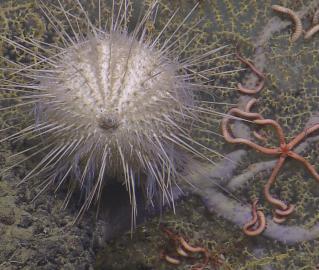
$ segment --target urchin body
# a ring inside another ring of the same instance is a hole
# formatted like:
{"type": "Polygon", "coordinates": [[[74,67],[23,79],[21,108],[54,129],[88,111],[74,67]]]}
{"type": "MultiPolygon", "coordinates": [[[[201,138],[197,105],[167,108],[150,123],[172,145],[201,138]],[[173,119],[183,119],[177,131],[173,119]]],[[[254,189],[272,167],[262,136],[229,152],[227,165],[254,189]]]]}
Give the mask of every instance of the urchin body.
{"type": "Polygon", "coordinates": [[[79,170],[76,174],[82,175],[83,181],[88,181],[90,171],[93,177],[115,176],[119,178],[125,178],[133,190],[138,175],[152,176],[154,184],[158,180],[164,186],[168,184],[166,180],[169,174],[175,175],[177,160],[175,147],[171,141],[183,129],[190,124],[187,109],[192,107],[195,101],[192,92],[187,85],[187,81],[179,79],[178,64],[167,59],[158,51],[145,44],[139,42],[125,33],[105,33],[82,42],[66,49],[59,58],[56,68],[50,71],[55,75],[44,79],[39,78],[40,87],[47,95],[47,99],[43,99],[38,103],[37,116],[37,124],[40,130],[44,125],[53,130],[56,126],[57,132],[48,132],[47,143],[53,142],[60,153],[55,158],[61,164],[57,167],[63,173],[72,166],[72,171],[79,170]]]}
{"type": "MultiPolygon", "coordinates": [[[[71,17],[58,2],[73,32],[73,38],[62,28],[54,27],[58,35],[62,38],[63,46],[50,46],[35,41],[29,42],[49,55],[36,55],[40,64],[46,64],[46,68],[33,69],[34,64],[26,68],[22,63],[16,72],[32,80],[32,84],[15,84],[18,94],[21,89],[29,94],[21,97],[31,101],[20,106],[34,104],[35,122],[7,138],[16,139],[32,133],[42,138],[39,148],[31,157],[41,152],[45,155],[38,163],[24,178],[21,182],[45,172],[47,180],[42,184],[43,190],[52,183],[57,183],[59,188],[69,177],[77,181],[87,197],[79,214],[88,209],[94,199],[99,199],[102,188],[109,178],[116,178],[126,184],[133,210],[132,218],[136,217],[136,206],[135,189],[140,185],[150,200],[158,193],[163,201],[173,201],[172,189],[182,172],[185,162],[196,157],[209,160],[199,149],[208,149],[192,137],[192,129],[206,122],[207,114],[215,114],[214,110],[209,108],[208,103],[202,103],[199,93],[206,87],[205,81],[211,81],[211,74],[218,69],[207,66],[207,57],[221,49],[212,50],[180,60],[180,56],[189,44],[179,49],[178,41],[185,35],[176,36],[185,21],[196,8],[196,5],[169,38],[161,42],[161,35],[174,17],[174,13],[157,37],[148,36],[144,25],[147,19],[155,20],[152,14],[156,13],[157,1],[152,4],[144,17],[131,34],[127,33],[126,9],[129,2],[121,0],[119,13],[113,17],[110,31],[96,29],[89,20],[79,1],[77,1],[86,17],[91,33],[86,37],[76,32],[70,22],[71,17]],[[196,71],[202,63],[206,69],[196,71]],[[119,21],[124,21],[122,28],[119,21]]],[[[55,17],[47,6],[43,5],[42,9],[52,24],[61,25],[60,21],[55,17]]]]}

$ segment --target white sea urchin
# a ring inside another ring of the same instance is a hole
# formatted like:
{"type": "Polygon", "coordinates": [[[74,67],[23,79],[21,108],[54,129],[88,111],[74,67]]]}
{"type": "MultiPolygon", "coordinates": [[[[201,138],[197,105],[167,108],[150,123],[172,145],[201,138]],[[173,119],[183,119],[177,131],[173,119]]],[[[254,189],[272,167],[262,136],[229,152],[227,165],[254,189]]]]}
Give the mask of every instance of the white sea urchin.
{"type": "Polygon", "coordinates": [[[65,10],[59,0],[59,6],[72,32],[67,34],[58,18],[54,16],[49,7],[40,0],[39,5],[65,46],[51,45],[42,41],[34,40],[23,40],[23,44],[30,44],[38,48],[38,54],[13,40],[3,37],[8,43],[35,57],[37,62],[28,66],[21,63],[15,63],[15,70],[8,73],[20,76],[29,83],[20,83],[7,79],[0,91],[20,93],[19,100],[27,100],[7,107],[32,106],[35,110],[35,121],[21,130],[2,140],[17,139],[33,134],[42,138],[41,147],[37,144],[38,152],[32,147],[26,151],[33,151],[27,158],[41,153],[46,153],[42,159],[24,178],[22,182],[40,173],[47,173],[48,178],[43,184],[43,189],[56,181],[59,187],[71,174],[87,195],[80,213],[87,209],[95,198],[99,198],[103,184],[109,176],[123,179],[130,196],[133,212],[133,221],[136,214],[135,190],[137,185],[144,185],[149,199],[159,188],[164,200],[173,201],[171,190],[173,184],[180,175],[187,152],[194,157],[208,159],[197,147],[205,147],[193,139],[191,133],[192,128],[205,120],[200,115],[205,112],[212,113],[206,105],[204,109],[199,93],[204,84],[195,78],[200,78],[204,81],[210,80],[214,70],[210,66],[205,70],[194,72],[192,66],[204,61],[221,48],[194,55],[186,60],[180,58],[186,47],[178,48],[177,41],[186,35],[178,33],[197,5],[193,8],[180,25],[169,37],[163,40],[162,36],[174,18],[176,11],[157,36],[152,36],[145,26],[148,20],[155,21],[158,5],[157,1],[153,2],[133,31],[128,33],[127,11],[129,6],[129,0],[121,0],[118,6],[118,12],[114,12],[116,4],[113,0],[112,16],[109,31],[93,26],[79,0],[76,1],[85,17],[91,33],[85,36],[71,21],[75,16],[65,10]]]}

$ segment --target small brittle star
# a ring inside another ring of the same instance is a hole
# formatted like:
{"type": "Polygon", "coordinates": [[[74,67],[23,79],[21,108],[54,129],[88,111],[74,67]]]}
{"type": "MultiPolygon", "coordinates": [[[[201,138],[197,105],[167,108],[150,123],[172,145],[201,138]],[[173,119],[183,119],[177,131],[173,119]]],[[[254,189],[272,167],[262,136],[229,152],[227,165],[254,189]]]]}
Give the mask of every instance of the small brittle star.
{"type": "Polygon", "coordinates": [[[294,209],[294,205],[287,205],[282,201],[273,197],[270,193],[270,188],[274,183],[278,174],[284,163],[288,157],[292,158],[302,163],[308,170],[315,179],[319,182],[319,175],[315,169],[305,158],[293,151],[293,148],[297,146],[303,139],[319,130],[319,123],[315,124],[309,128],[306,129],[293,138],[288,144],[286,141],[283,130],[277,122],[271,119],[264,119],[260,114],[251,112],[248,110],[241,110],[237,108],[231,108],[227,115],[222,121],[222,132],[226,141],[230,143],[238,143],[247,145],[258,151],[259,151],[265,154],[280,156],[272,172],[270,177],[264,187],[264,194],[267,201],[275,207],[273,220],[277,223],[281,223],[285,221],[287,216],[292,213],[294,209]],[[279,147],[269,148],[257,144],[250,140],[243,138],[234,138],[228,129],[229,121],[235,117],[240,117],[249,120],[258,125],[264,126],[268,125],[272,126],[275,130],[279,139],[279,147]]]}
{"type": "Polygon", "coordinates": [[[266,219],[262,209],[261,209],[257,207],[258,201],[258,199],[257,198],[252,201],[252,207],[251,205],[252,211],[252,219],[245,224],[243,228],[244,233],[249,236],[256,236],[262,233],[265,229],[267,225],[266,223],[266,219]]]}

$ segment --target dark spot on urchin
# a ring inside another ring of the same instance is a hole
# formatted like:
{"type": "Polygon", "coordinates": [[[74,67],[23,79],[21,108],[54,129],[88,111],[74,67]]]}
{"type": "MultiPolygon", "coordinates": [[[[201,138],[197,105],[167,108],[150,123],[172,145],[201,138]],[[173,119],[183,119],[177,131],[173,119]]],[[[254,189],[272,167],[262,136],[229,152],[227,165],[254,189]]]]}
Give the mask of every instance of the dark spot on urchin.
{"type": "Polygon", "coordinates": [[[109,116],[103,116],[105,115],[97,117],[97,122],[100,128],[105,129],[103,130],[115,129],[119,126],[119,122],[118,117],[117,117],[113,115],[109,116]]]}
{"type": "MultiPolygon", "coordinates": [[[[205,122],[201,112],[202,104],[197,101],[197,88],[202,86],[202,81],[190,75],[189,70],[184,67],[185,63],[195,63],[204,56],[209,56],[211,52],[188,55],[183,48],[177,60],[174,55],[181,49],[173,47],[175,40],[171,43],[166,40],[163,44],[160,37],[153,40],[153,34],[144,36],[144,31],[138,31],[144,22],[138,22],[138,28],[131,33],[127,33],[126,8],[123,14],[119,13],[124,20],[123,26],[111,27],[115,32],[101,29],[90,34],[78,40],[76,32],[74,39],[65,33],[63,22],[53,26],[65,46],[54,46],[52,51],[38,46],[44,53],[43,59],[54,57],[55,64],[41,65],[38,70],[31,70],[35,80],[30,82],[30,89],[32,100],[36,105],[35,112],[35,124],[26,129],[26,136],[32,131],[42,138],[38,151],[43,157],[33,169],[22,179],[24,181],[40,173],[45,176],[44,183],[61,185],[70,180],[70,194],[77,193],[80,188],[85,200],[80,210],[79,217],[90,207],[95,197],[100,200],[100,188],[114,176],[119,178],[119,182],[127,184],[122,192],[127,202],[123,207],[126,211],[119,211],[124,221],[140,206],[140,197],[137,191],[137,186],[141,186],[141,193],[145,192],[146,199],[153,203],[153,197],[160,196],[159,201],[173,199],[171,192],[175,181],[183,171],[183,160],[179,157],[195,153],[191,144],[194,140],[190,131],[193,124],[205,122]],[[74,189],[72,178],[80,184],[74,189]],[[140,175],[146,175],[146,179],[140,180],[140,175]],[[134,202],[128,200],[127,191],[134,202]]],[[[50,8],[44,4],[43,8],[50,22],[58,22],[57,18],[51,15],[50,8]]],[[[157,5],[152,5],[145,18],[155,20],[152,14],[157,12],[157,5]]],[[[49,214],[44,202],[38,201],[35,206],[49,214]]],[[[178,34],[179,26],[174,32],[179,40],[185,33],[178,34]]],[[[115,195],[114,202],[116,207],[120,198],[115,195]]],[[[17,91],[24,87],[18,83],[17,91]]],[[[205,156],[196,150],[198,157],[205,156]]],[[[23,70],[26,65],[18,62],[23,70]]],[[[63,13],[68,21],[68,12],[63,13]]],[[[207,72],[199,66],[200,72],[207,72]]],[[[88,20],[88,26],[93,24],[88,20]]],[[[113,226],[119,228],[117,223],[113,226]]]]}

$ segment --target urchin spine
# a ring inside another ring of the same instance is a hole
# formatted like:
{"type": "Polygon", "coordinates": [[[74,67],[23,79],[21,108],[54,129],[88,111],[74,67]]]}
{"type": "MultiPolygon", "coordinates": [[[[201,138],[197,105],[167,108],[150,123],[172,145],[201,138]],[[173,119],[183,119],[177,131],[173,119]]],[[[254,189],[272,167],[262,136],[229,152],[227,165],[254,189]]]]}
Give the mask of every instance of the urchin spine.
{"type": "MultiPolygon", "coordinates": [[[[60,6],[73,32],[74,39],[58,26],[62,25],[46,5],[41,4],[41,8],[63,41],[65,47],[59,47],[33,41],[34,45],[46,52],[48,47],[56,51],[47,55],[37,55],[39,63],[48,65],[45,69],[34,69],[34,65],[18,68],[17,73],[34,80],[32,85],[16,85],[16,90],[23,89],[29,93],[25,96],[34,104],[36,121],[24,129],[12,135],[8,139],[19,139],[21,135],[33,133],[43,138],[43,151],[47,153],[37,165],[25,176],[24,181],[40,173],[46,173],[49,177],[42,186],[46,186],[57,181],[59,187],[71,175],[79,181],[79,185],[87,192],[87,198],[79,214],[83,213],[91,204],[94,198],[98,199],[107,176],[115,176],[120,179],[125,179],[125,184],[129,193],[133,210],[133,221],[136,214],[135,190],[138,183],[146,186],[146,191],[150,198],[160,188],[164,200],[173,201],[172,186],[182,170],[185,159],[197,157],[209,160],[197,147],[205,147],[191,137],[191,128],[206,120],[200,116],[208,111],[207,106],[203,107],[198,92],[203,84],[196,80],[196,76],[205,77],[210,69],[194,72],[190,67],[223,48],[218,48],[201,55],[195,55],[185,61],[171,58],[178,45],[172,39],[195,9],[196,5],[182,23],[164,43],[160,43],[160,37],[176,14],[175,12],[157,37],[148,37],[144,25],[147,19],[155,20],[154,13],[157,7],[157,0],[152,5],[130,35],[121,24],[127,25],[126,16],[128,1],[122,0],[117,16],[112,17],[111,31],[104,31],[93,26],[81,4],[77,1],[86,17],[92,33],[89,38],[80,38],[80,34],[75,31],[70,21],[71,16],[60,6]]],[[[27,101],[20,106],[30,104],[27,101]]]]}

